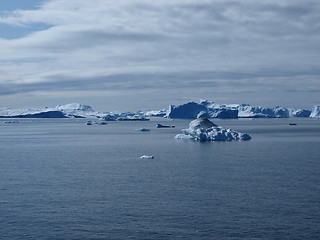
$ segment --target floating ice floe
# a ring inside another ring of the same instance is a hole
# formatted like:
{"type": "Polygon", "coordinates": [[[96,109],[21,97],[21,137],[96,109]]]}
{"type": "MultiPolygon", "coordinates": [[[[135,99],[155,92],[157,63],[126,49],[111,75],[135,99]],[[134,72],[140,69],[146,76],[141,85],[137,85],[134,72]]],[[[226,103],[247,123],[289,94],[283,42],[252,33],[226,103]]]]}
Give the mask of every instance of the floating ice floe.
{"type": "Polygon", "coordinates": [[[154,159],[154,156],[148,155],[143,155],[139,158],[144,159],[154,159]]]}
{"type": "Polygon", "coordinates": [[[182,130],[183,134],[179,134],[175,136],[175,139],[193,139],[199,141],[222,141],[243,140],[250,140],[251,138],[248,134],[244,133],[237,132],[233,130],[220,127],[219,127],[215,124],[209,120],[205,118],[200,118],[190,122],[189,127],[188,129],[184,129],[182,130]]]}
{"type": "Polygon", "coordinates": [[[142,132],[146,132],[151,130],[149,129],[142,128],[140,129],[134,129],[134,131],[142,132]]]}
{"type": "Polygon", "coordinates": [[[131,116],[121,117],[117,118],[117,121],[149,121],[150,119],[142,117],[135,115],[136,116],[131,116]]]}
{"type": "Polygon", "coordinates": [[[20,122],[18,121],[5,121],[2,123],[9,124],[16,124],[20,122]]]}
{"type": "Polygon", "coordinates": [[[167,125],[157,124],[156,127],[159,128],[173,128],[176,126],[171,125],[167,125]]]}

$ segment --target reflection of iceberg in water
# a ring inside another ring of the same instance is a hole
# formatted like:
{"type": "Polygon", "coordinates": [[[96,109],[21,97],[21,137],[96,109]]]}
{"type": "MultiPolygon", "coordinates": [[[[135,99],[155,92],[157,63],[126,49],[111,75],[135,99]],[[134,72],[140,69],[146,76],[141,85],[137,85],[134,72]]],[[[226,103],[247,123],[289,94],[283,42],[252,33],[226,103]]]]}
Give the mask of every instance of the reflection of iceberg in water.
{"type": "Polygon", "coordinates": [[[174,137],[177,139],[193,139],[199,141],[222,141],[243,140],[250,140],[251,138],[248,134],[236,132],[236,131],[230,129],[226,129],[218,126],[209,120],[205,118],[202,118],[191,121],[188,129],[184,129],[182,130],[183,134],[179,134],[174,137]]]}

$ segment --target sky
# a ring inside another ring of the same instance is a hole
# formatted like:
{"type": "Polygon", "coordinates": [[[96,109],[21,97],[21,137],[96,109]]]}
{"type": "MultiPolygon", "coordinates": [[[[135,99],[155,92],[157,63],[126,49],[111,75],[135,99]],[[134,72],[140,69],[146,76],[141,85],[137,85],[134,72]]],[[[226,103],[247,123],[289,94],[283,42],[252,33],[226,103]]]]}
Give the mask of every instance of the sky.
{"type": "Polygon", "coordinates": [[[52,107],[75,102],[90,105],[97,111],[131,111],[167,108],[170,103],[176,105],[205,98],[218,103],[247,103],[252,105],[269,107],[280,106],[312,109],[311,107],[320,103],[320,0],[270,0],[266,1],[246,0],[160,0],[156,1],[144,0],[30,0],[3,0],[0,6],[0,107],[22,108],[27,107],[52,107]]]}

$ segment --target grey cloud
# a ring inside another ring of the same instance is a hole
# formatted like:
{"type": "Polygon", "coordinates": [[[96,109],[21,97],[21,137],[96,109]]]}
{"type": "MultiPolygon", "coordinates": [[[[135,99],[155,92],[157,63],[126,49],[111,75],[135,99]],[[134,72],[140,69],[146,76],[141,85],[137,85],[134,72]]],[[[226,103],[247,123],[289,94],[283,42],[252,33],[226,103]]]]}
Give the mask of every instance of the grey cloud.
{"type": "MultiPolygon", "coordinates": [[[[74,79],[67,77],[56,75],[48,77],[47,81],[43,82],[23,84],[2,84],[0,91],[0,95],[15,94],[19,93],[43,91],[60,91],[83,90],[91,91],[100,90],[127,90],[154,89],[156,85],[160,90],[186,88],[196,89],[207,88],[226,87],[232,85],[240,91],[254,91],[254,89],[261,88],[271,84],[272,88],[276,89],[278,85],[287,85],[291,86],[291,91],[304,91],[300,88],[304,82],[303,77],[296,86],[296,83],[290,83],[290,79],[295,80],[304,73],[294,71],[290,73],[285,72],[277,74],[270,71],[263,71],[251,73],[239,72],[224,72],[202,71],[185,71],[183,72],[168,72],[146,73],[133,73],[109,75],[92,78],[78,78],[74,79]]],[[[314,77],[320,77],[320,71],[313,73],[314,77]]],[[[308,78],[313,77],[309,73],[308,78]]],[[[313,83],[316,85],[316,81],[313,83]]]]}
{"type": "Polygon", "coordinates": [[[10,67],[3,66],[3,73],[0,77],[0,94],[38,91],[59,90],[73,91],[82,90],[94,91],[100,88],[117,91],[124,90],[133,92],[138,89],[156,89],[160,87],[165,91],[175,91],[189,94],[191,88],[202,88],[202,92],[257,92],[264,88],[289,92],[300,91],[304,92],[318,89],[316,81],[310,80],[319,76],[319,70],[320,2],[316,1],[274,0],[266,2],[249,0],[241,1],[181,1],[104,1],[96,0],[90,1],[71,0],[66,3],[62,1],[48,1],[42,8],[30,12],[20,11],[7,21],[27,24],[42,23],[53,25],[50,28],[30,34],[22,38],[8,41],[1,40],[0,53],[0,60],[13,63],[10,67]],[[27,76],[29,83],[18,85],[21,80],[27,76]],[[7,79],[13,80],[9,84],[7,79]]]}

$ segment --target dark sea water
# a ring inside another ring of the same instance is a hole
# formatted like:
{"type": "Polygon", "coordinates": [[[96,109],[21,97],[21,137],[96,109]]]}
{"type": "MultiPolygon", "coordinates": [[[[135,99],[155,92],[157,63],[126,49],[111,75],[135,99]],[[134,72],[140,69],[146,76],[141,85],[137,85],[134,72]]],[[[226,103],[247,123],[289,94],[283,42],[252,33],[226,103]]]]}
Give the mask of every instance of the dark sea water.
{"type": "Polygon", "coordinates": [[[202,143],[184,140],[175,140],[174,136],[183,128],[187,128],[190,121],[182,120],[170,121],[163,119],[158,119],[147,122],[111,122],[104,126],[87,126],[84,119],[22,119],[16,124],[6,124],[0,121],[0,239],[185,239],[320,239],[320,119],[272,119],[242,120],[215,120],[219,125],[250,134],[252,137],[251,141],[202,143]],[[177,128],[167,129],[155,129],[156,123],[174,124],[177,128]],[[151,132],[134,132],[135,128],[150,128],[151,132]],[[144,154],[154,156],[154,159],[139,159],[144,154]],[[297,126],[288,126],[292,121],[297,122],[297,126]]]}

